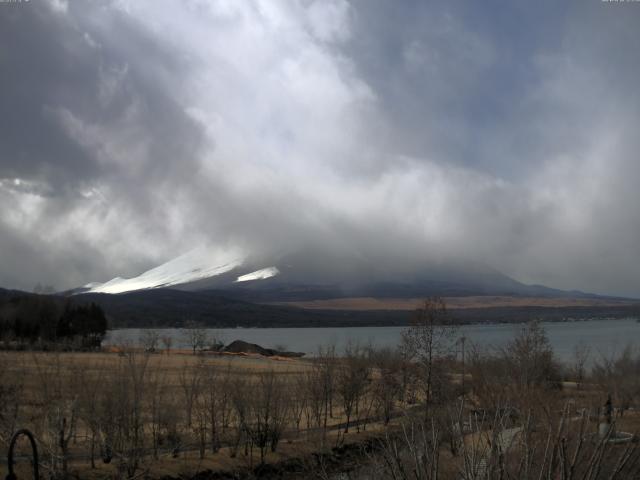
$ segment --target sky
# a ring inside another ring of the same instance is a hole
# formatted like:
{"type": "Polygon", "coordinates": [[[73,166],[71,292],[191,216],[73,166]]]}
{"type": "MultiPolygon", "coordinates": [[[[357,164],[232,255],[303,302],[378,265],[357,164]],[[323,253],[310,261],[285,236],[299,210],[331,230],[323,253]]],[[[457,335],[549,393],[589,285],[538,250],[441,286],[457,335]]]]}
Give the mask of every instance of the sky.
{"type": "Polygon", "coordinates": [[[499,1],[268,0],[32,0],[0,4],[0,286],[31,290],[38,282],[63,289],[120,276],[132,276],[201,245],[267,254],[297,250],[312,242],[372,256],[401,255],[408,259],[463,258],[483,262],[523,282],[609,294],[640,297],[640,1],[499,1]]]}

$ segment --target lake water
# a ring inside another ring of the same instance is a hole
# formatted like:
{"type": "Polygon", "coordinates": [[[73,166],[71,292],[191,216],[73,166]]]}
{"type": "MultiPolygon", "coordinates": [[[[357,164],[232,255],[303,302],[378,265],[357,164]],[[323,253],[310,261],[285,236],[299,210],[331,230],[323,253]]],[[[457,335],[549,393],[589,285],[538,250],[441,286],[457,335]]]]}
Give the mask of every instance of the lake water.
{"type": "MultiPolygon", "coordinates": [[[[393,347],[399,344],[404,327],[350,327],[346,328],[255,328],[211,329],[210,335],[215,335],[225,343],[229,343],[234,340],[242,340],[270,348],[279,347],[312,355],[317,351],[318,347],[333,344],[340,350],[349,342],[393,347]]],[[[630,345],[635,347],[640,346],[640,324],[635,318],[610,320],[591,320],[567,322],[542,323],[552,346],[559,359],[567,361],[571,359],[575,347],[582,343],[590,347],[592,359],[611,355],[630,345]]],[[[501,347],[511,340],[522,325],[516,324],[490,324],[488,325],[466,325],[460,328],[458,335],[464,335],[467,340],[467,346],[474,344],[480,347],[501,347]]],[[[139,345],[145,329],[121,329],[109,331],[103,344],[125,344],[139,345]]],[[[170,335],[173,339],[173,348],[188,348],[184,330],[178,329],[155,329],[162,336],[170,335]]]]}

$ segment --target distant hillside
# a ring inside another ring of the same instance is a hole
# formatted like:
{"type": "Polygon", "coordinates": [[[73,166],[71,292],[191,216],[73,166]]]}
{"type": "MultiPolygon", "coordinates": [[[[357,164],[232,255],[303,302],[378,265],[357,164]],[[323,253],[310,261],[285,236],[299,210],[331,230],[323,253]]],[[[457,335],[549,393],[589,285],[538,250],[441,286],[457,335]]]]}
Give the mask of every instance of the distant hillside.
{"type": "Polygon", "coordinates": [[[181,327],[187,322],[192,321],[213,327],[282,327],[388,325],[402,324],[407,322],[407,312],[357,312],[315,311],[292,307],[261,305],[228,298],[215,291],[190,292],[168,289],[153,289],[119,294],[82,294],[75,296],[79,301],[94,302],[105,310],[112,323],[112,327],[181,327]]]}
{"type": "MultiPolygon", "coordinates": [[[[409,299],[368,299],[363,303],[362,299],[346,298],[335,300],[303,302],[292,305],[270,305],[255,303],[229,297],[229,291],[209,290],[192,292],[170,289],[150,289],[120,294],[89,293],[73,295],[74,303],[95,303],[102,307],[108,317],[110,328],[139,327],[182,327],[186,321],[193,321],[213,327],[307,327],[348,326],[403,326],[410,321],[413,307],[419,303],[419,298],[409,299]]],[[[502,298],[482,296],[478,297],[461,297],[449,299],[451,314],[461,323],[513,323],[539,319],[549,321],[559,321],[571,319],[640,317],[640,304],[627,300],[590,300],[584,296],[574,300],[549,297],[530,298],[531,304],[527,304],[524,297],[502,298]]],[[[17,296],[36,296],[32,293],[0,289],[0,301],[17,296]]],[[[56,296],[60,301],[64,297],[56,296]]]]}
{"type": "MultiPolygon", "coordinates": [[[[405,310],[364,310],[308,309],[287,306],[256,304],[226,297],[219,291],[188,292],[168,289],[152,289],[120,294],[83,294],[76,297],[79,301],[94,302],[102,307],[110,319],[112,328],[123,327],[182,327],[186,321],[193,321],[212,327],[317,327],[340,326],[380,326],[407,325],[413,312],[405,310]]],[[[450,309],[452,316],[462,323],[515,323],[538,319],[550,321],[591,318],[616,318],[640,316],[640,304],[613,304],[592,306],[578,305],[556,306],[522,305],[491,307],[470,306],[450,309]]]]}

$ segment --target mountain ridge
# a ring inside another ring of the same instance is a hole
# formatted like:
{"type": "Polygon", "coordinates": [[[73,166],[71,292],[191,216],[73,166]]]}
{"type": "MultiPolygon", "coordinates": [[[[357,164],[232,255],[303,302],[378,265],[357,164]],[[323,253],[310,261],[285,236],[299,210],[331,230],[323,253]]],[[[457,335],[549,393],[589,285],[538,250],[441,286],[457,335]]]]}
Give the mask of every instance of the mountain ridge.
{"type": "Polygon", "coordinates": [[[261,303],[322,300],[334,298],[368,297],[381,298],[409,298],[429,296],[472,296],[483,295],[549,297],[615,298],[576,290],[568,291],[535,284],[528,285],[518,281],[489,266],[476,262],[460,260],[449,260],[412,262],[403,258],[391,258],[347,252],[334,253],[316,247],[273,258],[253,258],[238,251],[211,251],[205,248],[195,249],[149,270],[135,277],[125,279],[117,277],[104,283],[92,283],[65,293],[120,293],[161,288],[191,291],[217,290],[232,298],[261,303]]]}

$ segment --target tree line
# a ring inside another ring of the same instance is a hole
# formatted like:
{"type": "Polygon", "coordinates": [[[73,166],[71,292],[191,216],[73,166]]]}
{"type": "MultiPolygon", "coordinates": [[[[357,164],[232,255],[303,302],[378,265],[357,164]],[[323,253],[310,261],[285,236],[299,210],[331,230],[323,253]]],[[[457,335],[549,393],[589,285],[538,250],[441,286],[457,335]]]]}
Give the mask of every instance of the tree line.
{"type": "Polygon", "coordinates": [[[43,348],[53,347],[57,344],[63,344],[70,347],[79,348],[99,348],[106,332],[108,324],[107,319],[102,309],[94,303],[84,304],[76,304],[71,299],[46,295],[15,295],[0,301],[0,339],[5,348],[16,348],[36,345],[43,348]]]}

